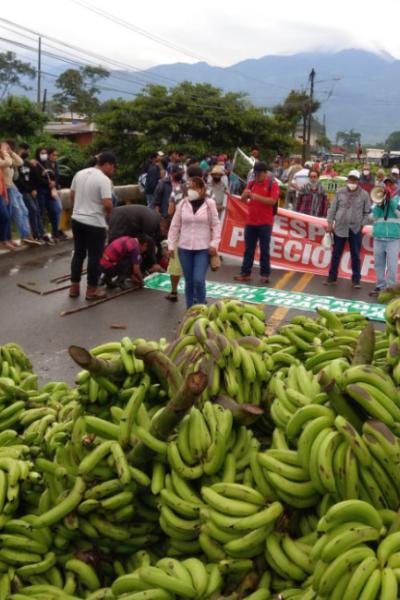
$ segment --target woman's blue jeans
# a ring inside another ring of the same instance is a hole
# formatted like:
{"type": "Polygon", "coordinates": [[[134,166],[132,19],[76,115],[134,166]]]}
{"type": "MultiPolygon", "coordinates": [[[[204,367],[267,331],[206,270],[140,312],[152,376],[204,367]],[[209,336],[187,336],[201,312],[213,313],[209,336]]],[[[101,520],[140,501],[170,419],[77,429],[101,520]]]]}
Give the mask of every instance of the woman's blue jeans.
{"type": "Polygon", "coordinates": [[[178,247],[178,253],[182,268],[185,280],[185,293],[187,309],[194,304],[204,304],[206,301],[206,274],[209,263],[209,256],[208,249],[202,250],[189,250],[178,247]]]}

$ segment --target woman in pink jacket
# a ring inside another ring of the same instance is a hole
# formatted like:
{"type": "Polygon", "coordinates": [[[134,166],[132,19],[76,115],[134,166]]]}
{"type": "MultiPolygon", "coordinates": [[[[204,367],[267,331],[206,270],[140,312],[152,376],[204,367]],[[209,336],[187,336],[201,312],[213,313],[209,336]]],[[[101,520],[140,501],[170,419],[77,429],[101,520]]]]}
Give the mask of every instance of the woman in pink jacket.
{"type": "Polygon", "coordinates": [[[188,195],[177,206],[170,228],[168,238],[168,250],[171,257],[178,253],[185,279],[185,292],[187,309],[194,304],[204,304],[206,300],[206,289],[205,280],[209,262],[209,257],[216,254],[220,240],[221,228],[216,207],[215,201],[206,197],[206,187],[204,181],[199,177],[192,177],[188,184],[188,195]]]}

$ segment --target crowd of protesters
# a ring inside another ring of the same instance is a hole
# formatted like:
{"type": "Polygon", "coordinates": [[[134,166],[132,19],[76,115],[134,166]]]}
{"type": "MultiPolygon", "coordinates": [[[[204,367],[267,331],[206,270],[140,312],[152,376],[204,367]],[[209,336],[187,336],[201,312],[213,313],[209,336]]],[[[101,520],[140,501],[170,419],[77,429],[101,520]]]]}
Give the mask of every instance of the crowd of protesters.
{"type": "MultiPolygon", "coordinates": [[[[187,306],[205,302],[205,280],[211,257],[217,257],[221,231],[221,220],[229,193],[236,194],[247,206],[247,220],[244,233],[245,249],[240,273],[234,279],[239,282],[250,282],[257,244],[260,249],[260,283],[268,285],[271,272],[269,250],[274,220],[280,195],[280,183],[286,184],[284,207],[307,215],[327,218],[327,231],[332,241],[332,258],[326,285],[336,285],[341,256],[347,243],[350,250],[353,288],[361,287],[360,256],[363,225],[373,223],[376,287],[372,294],[396,285],[400,238],[400,193],[399,168],[393,167],[389,173],[379,168],[374,175],[368,163],[350,171],[330,202],[321,178],[338,176],[333,162],[303,162],[298,157],[289,160],[277,157],[270,166],[260,160],[258,148],[251,151],[253,165],[242,179],[232,171],[232,164],[227,154],[188,159],[181,153],[172,150],[167,156],[161,151],[152,153],[143,167],[139,182],[146,199],[146,205],[117,206],[111,182],[117,159],[111,151],[102,152],[74,177],[71,187],[71,198],[73,202],[72,227],[74,251],[71,267],[70,297],[79,297],[83,261],[88,258],[86,300],[102,298],[106,293],[103,286],[143,285],[143,274],[167,270],[171,278],[171,290],[165,298],[176,302],[179,282],[184,275],[187,306]],[[369,192],[372,187],[382,187],[383,201],[372,207],[369,192]]],[[[22,245],[54,244],[68,238],[60,229],[61,204],[58,193],[60,187],[57,151],[53,148],[38,147],[31,158],[29,145],[3,141],[0,146],[0,248],[17,249],[22,245]],[[16,229],[21,240],[19,244],[11,238],[12,226],[16,229]]]]}
{"type": "Polygon", "coordinates": [[[30,146],[25,143],[16,144],[11,140],[0,142],[0,249],[18,250],[23,245],[51,245],[68,238],[60,228],[60,219],[62,207],[58,192],[60,185],[57,151],[54,147],[50,148],[40,147],[35,150],[34,156],[30,159],[30,146]],[[19,243],[13,239],[12,232],[13,226],[16,230],[20,239],[19,243]],[[47,233],[45,225],[48,221],[51,227],[51,235],[47,233]]]}

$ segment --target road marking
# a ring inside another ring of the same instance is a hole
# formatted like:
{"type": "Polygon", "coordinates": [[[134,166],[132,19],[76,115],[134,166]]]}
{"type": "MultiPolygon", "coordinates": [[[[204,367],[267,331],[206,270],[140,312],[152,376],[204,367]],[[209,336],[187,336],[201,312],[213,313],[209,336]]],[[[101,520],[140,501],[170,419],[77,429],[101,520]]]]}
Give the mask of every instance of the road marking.
{"type": "Polygon", "coordinates": [[[273,286],[274,289],[283,289],[288,281],[295,275],[295,271],[286,271],[278,280],[273,286]]]}
{"type": "MultiPolygon", "coordinates": [[[[273,311],[268,319],[266,329],[266,335],[272,335],[284,319],[288,313],[290,309],[282,307],[279,307],[273,311]]],[[[307,286],[312,279],[314,274],[308,273],[304,273],[290,291],[293,292],[300,292],[304,291],[307,286]]],[[[277,282],[275,288],[282,289],[282,281],[286,277],[284,276],[277,282]],[[280,288],[277,286],[281,284],[280,288]]],[[[284,281],[283,286],[291,278],[289,277],[284,281]]],[[[286,274],[290,274],[292,275],[295,273],[292,271],[286,274]]]]}

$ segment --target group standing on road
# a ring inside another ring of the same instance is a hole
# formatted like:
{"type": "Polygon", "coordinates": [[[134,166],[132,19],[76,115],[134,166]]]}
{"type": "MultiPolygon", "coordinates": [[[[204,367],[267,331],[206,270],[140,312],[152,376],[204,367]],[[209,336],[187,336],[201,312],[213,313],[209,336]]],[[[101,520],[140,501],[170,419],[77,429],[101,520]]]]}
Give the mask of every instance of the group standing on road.
{"type": "MultiPolygon", "coordinates": [[[[71,198],[73,202],[72,227],[74,250],[71,267],[70,297],[79,297],[83,262],[88,256],[87,300],[95,300],[107,295],[101,285],[125,287],[130,284],[141,285],[146,274],[167,271],[171,279],[171,290],[165,298],[177,302],[179,280],[184,276],[186,305],[206,302],[205,281],[211,257],[218,257],[222,218],[226,207],[228,193],[240,190],[240,200],[246,204],[247,221],[244,230],[244,251],[240,274],[235,277],[236,282],[250,282],[257,246],[260,252],[260,284],[269,284],[271,274],[270,257],[271,237],[280,194],[279,182],[286,182],[285,207],[303,214],[327,219],[327,231],[332,240],[332,255],[326,285],[336,285],[345,246],[349,246],[353,288],[361,287],[362,273],[360,256],[365,225],[372,224],[376,285],[371,295],[397,284],[400,243],[400,173],[397,167],[392,168],[388,176],[382,168],[374,172],[368,163],[349,171],[343,187],[339,187],[330,203],[321,177],[337,177],[336,165],[329,160],[324,164],[277,158],[270,167],[259,159],[259,150],[255,148],[251,152],[253,164],[244,183],[231,172],[232,164],[227,155],[187,159],[174,149],[167,156],[163,151],[152,152],[139,180],[146,198],[146,205],[117,205],[111,181],[117,159],[111,151],[102,152],[92,159],[91,165],[76,174],[71,185],[71,198]],[[382,201],[372,205],[369,191],[375,186],[382,191],[382,201]]],[[[23,245],[53,244],[68,238],[60,227],[62,207],[59,194],[60,180],[57,149],[38,146],[31,158],[29,144],[3,140],[0,144],[0,248],[17,250],[23,245]],[[13,239],[13,228],[19,233],[20,244],[13,239]]]]}

